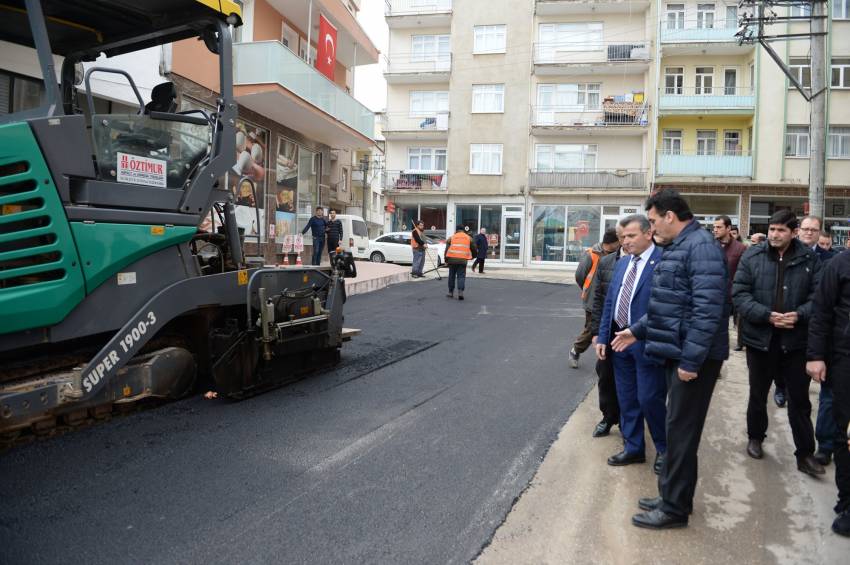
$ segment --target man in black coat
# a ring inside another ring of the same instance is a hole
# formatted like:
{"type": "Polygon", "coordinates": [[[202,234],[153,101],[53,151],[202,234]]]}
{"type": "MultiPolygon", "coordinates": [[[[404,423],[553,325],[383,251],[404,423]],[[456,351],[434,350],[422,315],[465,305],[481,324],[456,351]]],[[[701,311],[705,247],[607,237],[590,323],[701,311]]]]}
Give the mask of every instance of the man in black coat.
{"type": "Polygon", "coordinates": [[[814,296],[809,327],[806,370],[811,378],[822,385],[829,381],[833,392],[833,413],[837,431],[834,454],[836,468],[835,479],[838,490],[838,501],[834,509],[838,515],[832,525],[833,531],[844,536],[850,536],[850,446],[848,442],[847,432],[850,421],[850,251],[845,251],[834,258],[824,267],[820,284],[814,296]]]}
{"type": "Polygon", "coordinates": [[[484,274],[484,266],[489,245],[488,242],[485,228],[480,228],[479,233],[475,235],[474,240],[477,250],[476,256],[471,268],[473,273],[477,265],[479,269],[479,274],[484,274]]]}
{"type": "Polygon", "coordinates": [[[327,221],[326,233],[329,257],[332,261],[338,247],[344,236],[342,222],[336,218],[336,210],[332,209],[329,212],[329,218],[327,221]]]}
{"type": "Polygon", "coordinates": [[[763,458],[762,443],[766,435],[768,420],[766,405],[769,391],[774,375],[782,373],[788,399],[788,417],[794,440],[798,470],[809,475],[825,474],[824,468],[814,457],[815,445],[809,396],[809,381],[805,371],[807,333],[813,298],[822,265],[813,251],[796,238],[799,226],[796,216],[788,210],[779,210],[769,220],[768,242],[750,247],[741,259],[733,285],[733,300],[741,318],[740,332],[747,349],[750,389],[747,413],[748,455],[755,459],[763,458]]]}

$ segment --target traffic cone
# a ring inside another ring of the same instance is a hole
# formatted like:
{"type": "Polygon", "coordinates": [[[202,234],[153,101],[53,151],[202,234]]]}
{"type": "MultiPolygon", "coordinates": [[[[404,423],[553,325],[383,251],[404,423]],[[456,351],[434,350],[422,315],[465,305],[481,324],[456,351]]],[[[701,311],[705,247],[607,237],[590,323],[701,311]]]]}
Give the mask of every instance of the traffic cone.
{"type": "Polygon", "coordinates": [[[288,254],[285,253],[284,255],[284,259],[282,265],[283,266],[288,266],[290,265],[288,257],[288,254]]]}
{"type": "Polygon", "coordinates": [[[302,260],[300,254],[297,255],[296,266],[303,266],[302,260]]]}

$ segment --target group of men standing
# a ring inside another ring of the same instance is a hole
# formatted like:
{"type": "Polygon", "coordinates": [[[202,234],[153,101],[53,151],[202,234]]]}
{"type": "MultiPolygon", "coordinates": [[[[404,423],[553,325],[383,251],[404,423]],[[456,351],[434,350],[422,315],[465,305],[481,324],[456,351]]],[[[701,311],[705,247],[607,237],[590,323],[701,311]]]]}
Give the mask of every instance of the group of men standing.
{"type": "Polygon", "coordinates": [[[792,212],[783,209],[771,217],[766,241],[747,247],[734,236],[729,217],[716,218],[713,236],[694,219],[686,201],[674,190],[662,190],[646,200],[647,215],[632,215],[621,220],[615,230],[607,231],[601,244],[590,249],[576,272],[586,311],[586,324],[570,353],[571,366],[576,367],[581,351],[593,342],[597,358],[601,420],[595,427],[593,437],[608,435],[613,425],[620,425],[624,449],[608,458],[608,465],[619,466],[645,462],[644,421],[655,446],[654,472],[659,475],[659,495],[638,500],[642,512],[631,518],[635,526],[656,529],[685,527],[692,511],[698,473],[697,452],[712,393],[729,350],[729,321],[734,309],[740,337],[746,349],[750,388],[747,416],[747,454],[760,460],[767,427],[767,398],[774,379],[787,391],[788,413],[796,450],[797,469],[811,476],[821,475],[834,453],[839,497],[833,531],[850,536],[850,457],[846,433],[850,411],[850,250],[834,258],[816,248],[821,225],[817,218],[805,217],[801,226],[792,212]],[[816,448],[809,398],[809,376],[822,384],[816,448]]]}
{"type": "Polygon", "coordinates": [[[312,239],[312,264],[317,266],[321,264],[321,260],[326,239],[329,259],[333,258],[339,245],[343,238],[343,226],[341,221],[336,218],[336,210],[330,209],[328,219],[324,215],[324,207],[318,206],[315,210],[315,214],[310,219],[301,232],[306,235],[307,231],[311,231],[312,239]]]}

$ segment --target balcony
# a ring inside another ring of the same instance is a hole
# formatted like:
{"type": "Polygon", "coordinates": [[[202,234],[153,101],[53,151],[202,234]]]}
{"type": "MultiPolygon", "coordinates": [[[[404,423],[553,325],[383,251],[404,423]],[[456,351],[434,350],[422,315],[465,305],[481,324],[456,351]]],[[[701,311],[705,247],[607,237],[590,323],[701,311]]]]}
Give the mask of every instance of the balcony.
{"type": "Polygon", "coordinates": [[[439,27],[449,27],[451,23],[452,5],[452,0],[385,0],[385,19],[389,28],[409,28],[426,27],[430,28],[439,27]]]}
{"type": "Polygon", "coordinates": [[[698,88],[666,89],[659,97],[658,105],[659,115],[667,115],[703,113],[717,115],[752,115],[755,110],[755,94],[751,88],[715,87],[713,88],[698,88]]]}
{"type": "Polygon", "coordinates": [[[398,192],[410,192],[443,191],[447,190],[448,184],[448,173],[444,171],[421,171],[409,170],[399,171],[384,171],[383,176],[383,186],[385,191],[398,192]]]}
{"type": "Polygon", "coordinates": [[[755,47],[750,44],[739,45],[737,36],[738,26],[736,20],[724,21],[720,20],[709,23],[704,21],[690,20],[674,24],[662,20],[659,33],[662,50],[665,55],[692,53],[693,45],[699,45],[701,54],[739,54],[751,50],[755,47]]]}
{"type": "Polygon", "coordinates": [[[541,16],[558,15],[601,13],[639,13],[649,8],[651,0],[536,0],[536,13],[541,16]]]}
{"type": "Polygon", "coordinates": [[[645,169],[577,170],[567,170],[563,171],[543,170],[537,170],[529,171],[528,187],[532,189],[625,189],[633,190],[638,189],[645,189],[647,185],[647,175],[645,169]]]}
{"type": "Polygon", "coordinates": [[[548,75],[603,75],[642,74],[649,69],[651,46],[649,42],[641,41],[621,42],[573,43],[535,43],[534,48],[534,73],[541,76],[548,75]]]}
{"type": "Polygon", "coordinates": [[[450,54],[439,54],[441,55],[400,53],[384,57],[385,67],[384,76],[388,84],[415,84],[449,82],[452,62],[450,54]]]}
{"type": "Polygon", "coordinates": [[[448,138],[449,120],[449,112],[442,112],[424,113],[413,115],[407,112],[401,112],[387,113],[383,115],[383,133],[386,140],[444,140],[448,138]]]}
{"type": "Polygon", "coordinates": [[[567,134],[596,135],[641,135],[647,132],[650,115],[650,106],[644,103],[624,102],[605,102],[600,109],[590,109],[579,106],[532,106],[531,126],[533,134],[537,136],[558,136],[567,134]]]}
{"type": "Polygon", "coordinates": [[[367,148],[373,146],[374,130],[374,113],[304,61],[277,40],[237,44],[233,45],[235,98],[240,104],[323,143],[333,146],[343,145],[354,148],[367,148]]]}
{"type": "Polygon", "coordinates": [[[737,151],[729,154],[717,154],[709,155],[690,153],[674,153],[658,152],[657,159],[656,176],[683,177],[729,177],[750,178],[752,174],[752,157],[749,153],[737,151]]]}

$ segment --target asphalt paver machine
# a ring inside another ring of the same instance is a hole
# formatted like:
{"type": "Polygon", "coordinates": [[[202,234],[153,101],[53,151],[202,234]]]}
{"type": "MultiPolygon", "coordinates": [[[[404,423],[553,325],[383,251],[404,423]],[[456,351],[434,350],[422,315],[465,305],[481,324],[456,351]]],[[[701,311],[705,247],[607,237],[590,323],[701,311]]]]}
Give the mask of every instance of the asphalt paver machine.
{"type": "Polygon", "coordinates": [[[245,259],[244,238],[237,225],[232,195],[222,180],[234,163],[236,107],[232,82],[232,31],[241,23],[239,5],[226,0],[5,0],[0,3],[0,40],[34,48],[45,80],[41,106],[0,117],[0,438],[82,421],[149,398],[176,399],[192,391],[198,378],[209,378],[221,395],[237,397],[280,384],[298,374],[338,361],[343,336],[344,277],[357,275],[350,254],[338,254],[330,267],[273,268],[245,259]],[[172,84],[154,87],[151,102],[145,103],[129,73],[107,66],[110,57],[190,38],[202,41],[218,60],[220,95],[214,112],[200,108],[177,112],[172,84]],[[138,109],[124,114],[97,114],[90,87],[78,90],[95,73],[109,73],[130,84],[138,100],[138,109]],[[213,230],[198,229],[208,214],[213,217],[213,230]]]}

